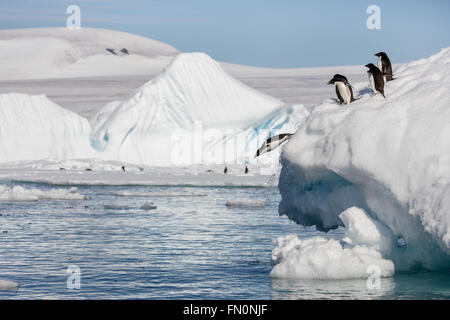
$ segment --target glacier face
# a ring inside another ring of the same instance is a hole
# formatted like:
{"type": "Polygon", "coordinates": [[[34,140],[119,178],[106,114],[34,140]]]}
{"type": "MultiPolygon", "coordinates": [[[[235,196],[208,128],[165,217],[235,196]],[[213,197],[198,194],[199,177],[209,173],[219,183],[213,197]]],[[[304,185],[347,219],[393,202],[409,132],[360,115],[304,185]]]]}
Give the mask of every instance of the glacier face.
{"type": "Polygon", "coordinates": [[[270,135],[283,130],[293,132],[307,113],[301,106],[286,107],[281,101],[261,93],[243,84],[224,71],[218,63],[204,53],[184,53],[177,56],[167,68],[157,77],[141,87],[123,102],[114,107],[106,106],[91,122],[94,129],[91,135],[91,145],[108,159],[118,159],[129,162],[164,166],[201,163],[247,162],[251,160],[260,143],[270,135]],[[301,119],[295,119],[301,113],[301,119]]]}
{"type": "Polygon", "coordinates": [[[361,90],[362,99],[344,107],[325,103],[316,107],[304,125],[283,148],[282,159],[283,166],[279,183],[282,199],[278,212],[304,225],[315,225],[323,232],[344,224],[339,214],[349,207],[357,206],[367,211],[369,215],[389,228],[393,234],[406,242],[406,247],[383,255],[393,261],[397,270],[409,270],[415,268],[435,269],[450,268],[450,72],[450,47],[430,57],[399,66],[395,72],[397,79],[386,84],[387,100],[380,96],[370,97],[367,90],[361,90]]]}

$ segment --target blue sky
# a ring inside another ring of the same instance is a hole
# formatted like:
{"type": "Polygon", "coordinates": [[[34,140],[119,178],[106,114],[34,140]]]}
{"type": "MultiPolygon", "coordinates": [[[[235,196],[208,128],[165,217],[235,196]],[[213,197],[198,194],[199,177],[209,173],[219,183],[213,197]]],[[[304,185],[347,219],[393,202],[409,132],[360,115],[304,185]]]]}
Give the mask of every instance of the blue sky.
{"type": "Polygon", "coordinates": [[[64,27],[67,18],[66,9],[71,3],[80,6],[82,27],[95,27],[125,31],[149,37],[169,44],[182,51],[204,51],[217,60],[248,65],[271,67],[304,67],[365,64],[374,60],[373,53],[385,50],[394,62],[404,62],[428,56],[450,45],[450,1],[446,0],[389,0],[332,0],[312,1],[290,0],[158,0],[154,1],[98,0],[91,1],[79,0],[0,0],[0,29],[40,27],[64,27]],[[367,7],[374,4],[381,8],[381,30],[369,30],[366,26],[366,21],[369,16],[366,12],[367,7]]]}

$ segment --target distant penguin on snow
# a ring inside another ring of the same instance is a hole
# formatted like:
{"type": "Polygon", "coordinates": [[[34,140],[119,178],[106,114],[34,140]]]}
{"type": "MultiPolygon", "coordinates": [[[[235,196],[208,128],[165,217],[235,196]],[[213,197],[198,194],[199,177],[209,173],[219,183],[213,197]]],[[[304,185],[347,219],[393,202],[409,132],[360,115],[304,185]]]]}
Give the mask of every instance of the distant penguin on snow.
{"type": "Polygon", "coordinates": [[[339,74],[335,74],[333,77],[327,84],[335,84],[336,88],[336,93],[339,101],[339,105],[343,103],[348,104],[356,100],[353,95],[353,91],[351,86],[345,76],[339,74]]]}
{"type": "Polygon", "coordinates": [[[385,82],[388,81],[394,80],[393,76],[392,67],[390,60],[385,52],[380,52],[373,55],[380,57],[379,58],[378,63],[378,68],[382,73],[384,77],[385,82]]]}
{"type": "Polygon", "coordinates": [[[284,142],[291,138],[294,135],[289,133],[284,133],[274,136],[273,136],[266,140],[263,144],[257,151],[255,155],[255,158],[267,152],[269,152],[275,149],[279,146],[284,142]]]}
{"type": "Polygon", "coordinates": [[[374,96],[377,92],[377,91],[381,93],[384,98],[385,98],[384,89],[384,82],[385,84],[384,78],[382,73],[374,64],[370,63],[366,65],[365,66],[370,69],[367,72],[369,75],[371,86],[374,92],[374,96]]]}

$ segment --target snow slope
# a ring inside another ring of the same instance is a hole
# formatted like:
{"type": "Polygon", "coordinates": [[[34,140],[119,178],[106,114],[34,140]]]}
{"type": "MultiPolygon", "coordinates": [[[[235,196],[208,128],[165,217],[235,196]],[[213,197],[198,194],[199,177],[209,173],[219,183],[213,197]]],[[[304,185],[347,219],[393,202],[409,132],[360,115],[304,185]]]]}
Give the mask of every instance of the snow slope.
{"type": "Polygon", "coordinates": [[[84,27],[80,29],[54,28],[43,28],[0,30],[0,79],[37,79],[96,76],[152,74],[161,70],[179,53],[176,49],[168,45],[145,37],[117,31],[84,27]],[[125,48],[127,53],[121,52],[125,48]],[[112,49],[112,52],[105,49],[112,49]]]}
{"type": "Polygon", "coordinates": [[[91,129],[87,120],[72,112],[58,106],[43,95],[31,96],[24,94],[0,94],[0,162],[5,162],[21,160],[34,160],[48,158],[60,159],[75,158],[86,158],[93,155],[93,151],[89,144],[89,136],[91,129]]]}
{"type": "MultiPolygon", "coordinates": [[[[397,67],[394,73],[397,79],[387,83],[385,91],[388,97],[384,100],[379,94],[372,98],[367,84],[355,84],[363,98],[345,107],[326,102],[316,107],[305,124],[284,147],[282,157],[283,167],[278,186],[282,196],[279,212],[304,225],[314,225],[324,231],[348,224],[338,215],[347,208],[357,206],[367,211],[370,217],[386,227],[407,245],[383,252],[383,258],[390,259],[394,262],[396,270],[425,269],[450,269],[450,74],[450,48],[446,48],[431,57],[397,67]]],[[[323,259],[320,264],[330,263],[330,259],[323,259]]],[[[361,227],[362,233],[367,232],[367,228],[361,227]]]]}
{"type": "Polygon", "coordinates": [[[91,145],[108,159],[118,159],[129,162],[164,166],[208,162],[214,163],[235,162],[238,158],[242,163],[252,158],[260,143],[270,134],[270,130],[291,132],[298,127],[297,114],[302,120],[306,111],[300,106],[287,108],[281,101],[261,93],[243,84],[224,71],[219,64],[204,53],[184,53],[177,56],[165,70],[157,77],[141,87],[120,105],[110,104],[100,111],[91,122],[93,129],[91,137],[91,145]]]}

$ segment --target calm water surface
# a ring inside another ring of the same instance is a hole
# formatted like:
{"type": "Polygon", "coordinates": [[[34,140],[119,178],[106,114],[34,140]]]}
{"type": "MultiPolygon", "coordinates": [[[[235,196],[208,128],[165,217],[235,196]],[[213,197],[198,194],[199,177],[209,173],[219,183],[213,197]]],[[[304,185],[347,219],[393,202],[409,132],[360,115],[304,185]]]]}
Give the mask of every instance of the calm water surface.
{"type": "MultiPolygon", "coordinates": [[[[423,273],[401,274],[381,281],[381,289],[369,290],[364,279],[347,281],[299,281],[270,279],[270,257],[273,247],[272,240],[279,236],[294,233],[306,238],[320,234],[312,228],[304,228],[278,214],[279,191],[274,188],[196,188],[174,187],[103,187],[79,187],[79,193],[91,196],[87,201],[44,201],[28,203],[12,203],[0,202],[0,279],[11,280],[20,284],[18,291],[0,291],[0,299],[264,299],[450,299],[450,273],[423,273]],[[192,197],[168,196],[151,198],[135,197],[118,197],[113,194],[119,191],[142,192],[201,192],[207,195],[192,197]],[[228,208],[225,204],[227,200],[236,200],[245,198],[260,199],[268,202],[268,206],[249,208],[228,208]],[[80,271],[80,289],[67,289],[68,266],[77,266],[80,271]],[[153,202],[157,210],[143,210],[139,208],[146,202],[153,202]]],[[[24,186],[45,189],[51,187],[35,184],[24,186]]],[[[337,230],[325,236],[336,236],[343,231],[337,230]]]]}

